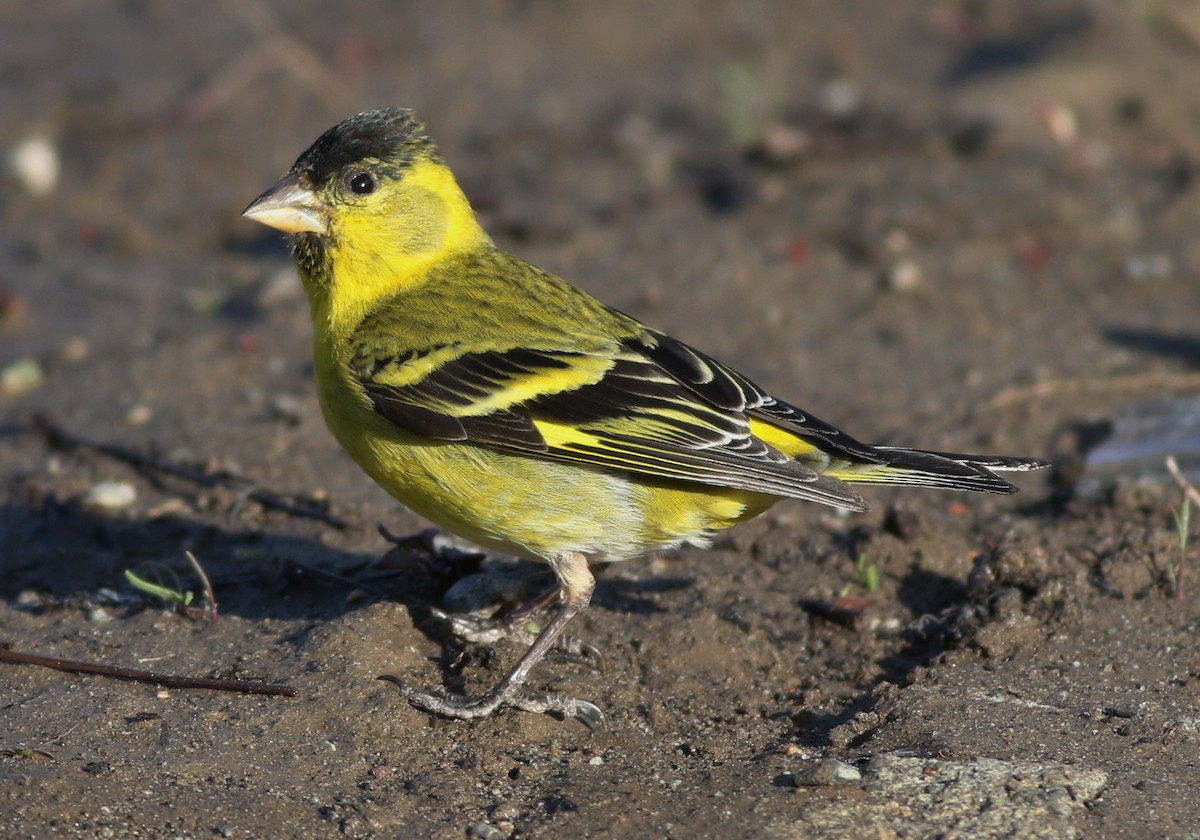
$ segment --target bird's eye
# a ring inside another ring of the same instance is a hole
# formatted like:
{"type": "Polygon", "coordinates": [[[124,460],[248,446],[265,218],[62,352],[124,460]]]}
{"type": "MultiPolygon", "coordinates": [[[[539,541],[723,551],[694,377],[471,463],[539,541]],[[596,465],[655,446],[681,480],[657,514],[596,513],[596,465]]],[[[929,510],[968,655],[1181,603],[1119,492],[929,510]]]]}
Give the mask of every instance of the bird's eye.
{"type": "Polygon", "coordinates": [[[354,193],[358,195],[367,195],[375,191],[376,187],[376,183],[375,178],[369,173],[361,172],[352,176],[348,182],[349,189],[354,193]]]}

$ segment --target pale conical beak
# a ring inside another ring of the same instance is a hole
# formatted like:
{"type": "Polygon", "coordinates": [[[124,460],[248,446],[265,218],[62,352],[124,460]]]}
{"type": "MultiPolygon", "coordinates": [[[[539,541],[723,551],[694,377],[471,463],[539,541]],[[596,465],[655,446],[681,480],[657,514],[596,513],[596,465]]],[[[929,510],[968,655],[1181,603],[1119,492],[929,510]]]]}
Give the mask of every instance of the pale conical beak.
{"type": "Polygon", "coordinates": [[[328,208],[312,190],[302,185],[298,175],[291,173],[253,201],[243,212],[243,216],[289,234],[308,232],[324,235],[328,232],[329,221],[328,208]]]}

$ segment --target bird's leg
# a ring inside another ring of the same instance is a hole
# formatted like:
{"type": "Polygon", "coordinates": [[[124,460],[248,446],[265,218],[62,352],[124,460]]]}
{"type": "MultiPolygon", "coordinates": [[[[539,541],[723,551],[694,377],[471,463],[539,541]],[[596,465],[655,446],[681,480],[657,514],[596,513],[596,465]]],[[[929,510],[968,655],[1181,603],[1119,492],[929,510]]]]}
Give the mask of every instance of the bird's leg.
{"type": "MultiPolygon", "coordinates": [[[[557,583],[538,596],[495,619],[482,619],[467,615],[456,615],[432,606],[431,611],[434,616],[448,623],[455,636],[470,642],[481,644],[493,644],[499,641],[513,641],[531,645],[537,639],[537,633],[529,629],[528,625],[532,619],[559,598],[562,588],[557,583]]],[[[558,648],[569,655],[586,657],[603,669],[603,656],[599,649],[571,635],[561,635],[557,641],[558,648]]],[[[601,564],[591,570],[597,576],[609,564],[601,564]]]]}
{"type": "Polygon", "coordinates": [[[534,617],[558,598],[562,589],[558,585],[549,588],[544,592],[526,603],[511,610],[500,618],[500,622],[510,628],[522,628],[534,617]]]}
{"type": "Polygon", "coordinates": [[[576,717],[591,725],[602,719],[602,713],[593,703],[566,696],[524,692],[523,688],[531,670],[553,646],[569,622],[588,605],[595,586],[594,578],[583,555],[576,553],[557,558],[553,565],[559,580],[562,599],[561,606],[509,673],[490,691],[479,697],[446,697],[413,691],[392,675],[379,677],[399,686],[406,698],[417,708],[446,717],[468,719],[488,716],[503,706],[511,706],[522,710],[576,717]]]}

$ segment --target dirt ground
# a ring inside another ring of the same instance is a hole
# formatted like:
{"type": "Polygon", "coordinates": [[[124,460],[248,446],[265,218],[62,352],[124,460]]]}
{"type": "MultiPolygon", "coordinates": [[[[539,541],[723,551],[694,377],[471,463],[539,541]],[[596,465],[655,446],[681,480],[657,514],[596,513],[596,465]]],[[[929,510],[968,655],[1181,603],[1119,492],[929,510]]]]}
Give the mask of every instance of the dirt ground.
{"type": "Polygon", "coordinates": [[[1199,578],[1174,522],[1183,497],[1161,466],[1163,454],[1196,455],[1200,435],[1157,444],[1136,431],[1106,467],[1092,450],[1136,406],[1200,393],[1200,204],[1196,194],[1200,12],[1189,2],[795,2],[174,3],[94,1],[0,5],[0,144],[8,166],[0,198],[0,637],[13,650],[178,674],[288,683],[297,697],[238,695],[0,663],[0,834],[6,837],[880,837],[1200,837],[1199,578]],[[412,106],[427,122],[491,233],[505,247],[728,362],[779,394],[871,442],[1049,457],[1054,469],[1019,477],[1020,496],[965,498],[932,491],[868,491],[874,510],[849,517],[813,505],[785,504],[700,550],[610,568],[574,634],[603,652],[602,662],[559,655],[534,671],[535,686],[592,699],[607,715],[599,728],[509,710],[477,723],[431,719],[376,676],[459,691],[490,686],[518,651],[457,642],[431,614],[459,576],[512,602],[548,580],[540,567],[386,544],[376,525],[404,535],[428,527],[363,477],[325,431],[313,391],[307,306],[279,236],[238,216],[322,130],[353,112],[386,105],[412,106]],[[176,612],[125,581],[127,568],[200,594],[186,551],[209,573],[221,618],[176,612]]]}

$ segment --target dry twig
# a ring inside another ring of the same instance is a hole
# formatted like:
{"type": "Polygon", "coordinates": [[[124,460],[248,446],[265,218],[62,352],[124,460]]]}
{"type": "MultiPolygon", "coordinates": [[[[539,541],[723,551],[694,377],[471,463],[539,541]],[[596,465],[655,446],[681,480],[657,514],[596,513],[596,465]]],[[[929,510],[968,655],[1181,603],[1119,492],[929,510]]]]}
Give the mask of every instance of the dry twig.
{"type": "Polygon", "coordinates": [[[991,409],[1039,398],[1092,391],[1133,390],[1154,388],[1177,389],[1200,387],[1200,373],[1179,373],[1158,371],[1106,378],[1084,379],[1055,379],[1039,382],[1032,385],[1005,389],[983,404],[984,409],[991,409]]]}
{"type": "Polygon", "coordinates": [[[1187,553],[1188,531],[1190,520],[1188,506],[1190,504],[1200,510],[1200,491],[1184,476],[1179,468],[1175,456],[1167,456],[1165,463],[1168,470],[1185,495],[1183,514],[1177,514],[1177,522],[1180,532],[1179,536],[1180,548],[1180,560],[1175,572],[1175,600],[1181,600],[1183,596],[1183,582],[1185,562],[1187,553]]]}
{"type": "Polygon", "coordinates": [[[171,688],[195,688],[265,695],[295,697],[299,693],[289,686],[249,680],[227,680],[173,675],[116,666],[22,653],[0,646],[0,661],[37,665],[58,670],[82,673],[93,673],[121,679],[153,683],[171,688]]]}
{"type": "Polygon", "coordinates": [[[210,622],[216,622],[218,618],[218,607],[213,588],[209,579],[206,573],[195,556],[191,551],[185,551],[184,553],[193,569],[201,580],[204,587],[205,593],[209,606],[209,616],[210,622]]]}
{"type": "Polygon", "coordinates": [[[1167,469],[1193,505],[1200,509],[1200,492],[1182,473],[1173,455],[1167,457],[1166,462],[1167,469]]]}

